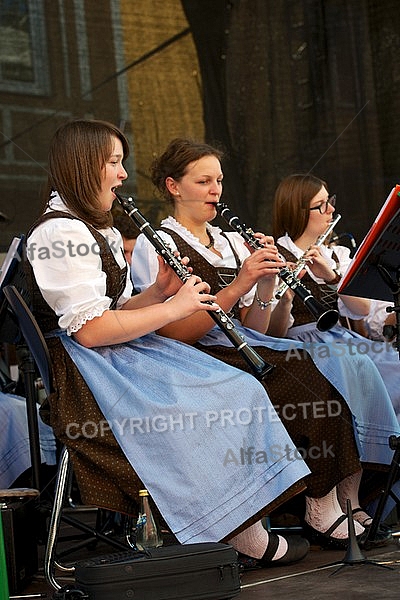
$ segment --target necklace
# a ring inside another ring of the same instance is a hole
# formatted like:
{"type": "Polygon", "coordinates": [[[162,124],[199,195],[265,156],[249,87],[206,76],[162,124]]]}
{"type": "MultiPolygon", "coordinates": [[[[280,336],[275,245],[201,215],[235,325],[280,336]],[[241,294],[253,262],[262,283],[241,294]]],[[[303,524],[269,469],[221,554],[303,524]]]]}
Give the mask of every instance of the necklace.
{"type": "Polygon", "coordinates": [[[204,244],[207,249],[209,249],[214,246],[214,241],[213,237],[209,231],[207,231],[207,233],[209,237],[210,241],[209,244],[204,244]]]}

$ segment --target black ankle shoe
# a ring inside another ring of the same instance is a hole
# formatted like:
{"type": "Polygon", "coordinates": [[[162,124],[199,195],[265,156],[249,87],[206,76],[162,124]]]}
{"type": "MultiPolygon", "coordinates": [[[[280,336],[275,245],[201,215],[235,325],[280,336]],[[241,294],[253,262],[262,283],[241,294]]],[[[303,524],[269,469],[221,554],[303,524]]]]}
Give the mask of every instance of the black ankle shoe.
{"type": "Polygon", "coordinates": [[[369,528],[367,526],[364,532],[361,536],[359,540],[359,547],[366,550],[375,548],[385,546],[393,542],[392,529],[384,524],[380,524],[374,537],[374,539],[369,540],[368,537],[369,528]]]}
{"type": "Polygon", "coordinates": [[[282,566],[295,563],[303,559],[308,553],[310,546],[308,540],[297,535],[285,537],[288,545],[287,552],[279,559],[273,561],[273,558],[276,553],[279,543],[278,535],[272,532],[269,532],[269,539],[267,548],[263,556],[259,561],[261,566],[267,567],[276,566],[282,566]]]}
{"type": "MultiPolygon", "coordinates": [[[[347,514],[342,514],[331,526],[326,532],[321,532],[315,529],[306,522],[303,523],[303,528],[304,534],[312,545],[316,545],[324,549],[338,550],[347,549],[349,542],[349,538],[336,538],[331,535],[347,518],[347,514]]],[[[364,532],[355,537],[358,543],[365,534],[365,530],[364,532]]]]}

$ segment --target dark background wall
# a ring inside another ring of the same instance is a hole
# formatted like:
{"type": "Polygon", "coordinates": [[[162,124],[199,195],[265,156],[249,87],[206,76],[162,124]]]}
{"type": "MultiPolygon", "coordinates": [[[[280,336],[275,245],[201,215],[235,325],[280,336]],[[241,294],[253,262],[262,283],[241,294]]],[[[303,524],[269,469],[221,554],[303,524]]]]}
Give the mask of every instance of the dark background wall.
{"type": "Polygon", "coordinates": [[[328,182],[331,192],[337,192],[339,213],[343,216],[341,227],[351,231],[360,242],[390,190],[399,180],[399,133],[396,126],[396,117],[399,112],[399,40],[396,34],[399,23],[398,3],[393,0],[374,2],[350,0],[283,0],[276,2],[260,0],[246,1],[205,0],[200,3],[182,0],[196,44],[203,76],[206,138],[223,140],[229,153],[228,176],[225,181],[225,200],[253,226],[265,230],[269,227],[273,194],[279,179],[293,172],[313,172],[328,182]]]}
{"type": "Polygon", "coordinates": [[[50,0],[11,0],[0,4],[0,211],[10,218],[0,224],[0,251],[7,249],[12,237],[26,230],[42,208],[40,193],[45,178],[48,143],[58,123],[72,116],[88,116],[110,120],[124,128],[132,143],[128,189],[138,195],[142,209],[148,208],[155,223],[166,209],[156,200],[145,169],[153,157],[175,135],[191,135],[222,143],[226,149],[224,200],[253,228],[269,230],[273,192],[279,180],[291,172],[313,172],[328,181],[331,192],[337,192],[342,231],[351,231],[360,243],[392,187],[400,180],[397,119],[399,113],[400,55],[398,0],[152,0],[83,0],[54,2],[50,0]],[[11,12],[18,6],[15,19],[11,12]]]}

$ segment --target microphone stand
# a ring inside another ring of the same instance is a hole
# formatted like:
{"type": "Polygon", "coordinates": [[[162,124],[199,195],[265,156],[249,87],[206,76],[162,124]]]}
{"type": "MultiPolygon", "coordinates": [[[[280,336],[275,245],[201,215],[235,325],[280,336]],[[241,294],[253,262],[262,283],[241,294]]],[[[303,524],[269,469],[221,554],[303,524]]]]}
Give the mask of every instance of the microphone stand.
{"type": "Polygon", "coordinates": [[[346,566],[351,566],[363,564],[364,565],[371,565],[392,570],[393,570],[393,567],[382,564],[374,560],[367,559],[364,555],[359,546],[355,532],[351,502],[348,498],[346,504],[348,523],[348,534],[349,543],[345,555],[342,560],[318,567],[320,568],[324,568],[338,565],[338,568],[329,576],[333,576],[346,566]]]}

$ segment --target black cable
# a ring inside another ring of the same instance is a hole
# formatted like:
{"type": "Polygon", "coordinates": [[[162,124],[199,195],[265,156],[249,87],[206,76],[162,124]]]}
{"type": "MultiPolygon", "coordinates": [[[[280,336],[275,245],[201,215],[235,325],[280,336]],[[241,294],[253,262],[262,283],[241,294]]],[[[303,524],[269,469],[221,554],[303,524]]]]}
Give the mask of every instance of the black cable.
{"type": "MultiPolygon", "coordinates": [[[[151,50],[118,71],[114,73],[86,92],[84,95],[80,96],[80,99],[84,99],[88,95],[102,87],[114,79],[118,77],[132,68],[140,64],[163,50],[169,46],[190,33],[191,29],[188,27],[165,41],[152,50],[151,50]]],[[[17,133],[11,138],[7,138],[0,146],[1,149],[10,143],[14,143],[15,140],[36,128],[57,115],[61,111],[55,111],[51,114],[46,116],[35,122],[29,127],[17,133]]]]}

